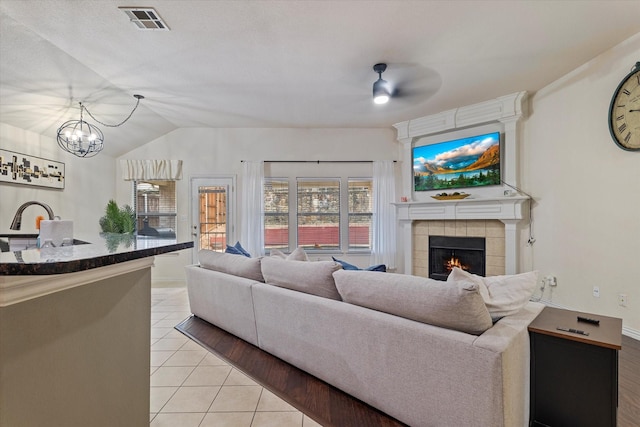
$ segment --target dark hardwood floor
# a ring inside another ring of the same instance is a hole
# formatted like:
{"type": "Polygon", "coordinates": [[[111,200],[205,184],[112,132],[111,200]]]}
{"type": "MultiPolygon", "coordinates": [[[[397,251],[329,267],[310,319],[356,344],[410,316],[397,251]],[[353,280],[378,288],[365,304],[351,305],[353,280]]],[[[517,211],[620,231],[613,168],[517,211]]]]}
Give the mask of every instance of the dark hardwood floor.
{"type": "Polygon", "coordinates": [[[406,425],[307,373],[203,320],[193,316],[176,326],[178,330],[237,368],[274,393],[319,423],[324,426],[347,427],[377,426],[390,427],[398,427],[406,425]]]}
{"type": "MultiPolygon", "coordinates": [[[[396,427],[405,425],[381,412],[326,383],[240,339],[196,317],[190,317],[175,327],[178,330],[239,369],[280,397],[324,426],[347,427],[377,426],[388,427],[396,427]]],[[[640,342],[623,335],[622,348],[619,354],[619,392],[618,427],[640,427],[640,342]]]]}

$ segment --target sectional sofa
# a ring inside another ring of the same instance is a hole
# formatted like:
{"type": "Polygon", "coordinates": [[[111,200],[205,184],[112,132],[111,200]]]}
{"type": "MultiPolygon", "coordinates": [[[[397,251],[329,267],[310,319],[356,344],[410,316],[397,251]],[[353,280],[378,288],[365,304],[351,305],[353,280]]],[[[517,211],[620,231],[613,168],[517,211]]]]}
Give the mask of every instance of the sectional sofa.
{"type": "MultiPolygon", "coordinates": [[[[273,257],[255,258],[200,250],[199,265],[186,266],[189,303],[193,314],[302,369],[411,426],[461,426],[522,427],[528,425],[529,344],[527,326],[543,308],[541,304],[525,301],[493,317],[481,293],[491,288],[475,282],[482,279],[462,276],[446,283],[408,275],[362,271],[346,271],[333,261],[296,261],[273,257]]],[[[508,276],[502,276],[505,280],[493,282],[508,286],[508,276]]]]}

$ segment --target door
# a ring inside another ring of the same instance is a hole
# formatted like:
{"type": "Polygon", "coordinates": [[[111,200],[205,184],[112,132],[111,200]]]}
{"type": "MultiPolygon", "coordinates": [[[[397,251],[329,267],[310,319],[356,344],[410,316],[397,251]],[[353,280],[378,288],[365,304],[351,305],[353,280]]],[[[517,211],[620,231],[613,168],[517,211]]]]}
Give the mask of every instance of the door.
{"type": "Polygon", "coordinates": [[[234,190],[234,177],[221,177],[219,178],[192,178],[191,182],[192,218],[192,234],[194,241],[194,262],[197,262],[197,252],[201,249],[207,249],[221,252],[225,251],[227,243],[233,240],[234,226],[234,207],[235,203],[234,190]]]}

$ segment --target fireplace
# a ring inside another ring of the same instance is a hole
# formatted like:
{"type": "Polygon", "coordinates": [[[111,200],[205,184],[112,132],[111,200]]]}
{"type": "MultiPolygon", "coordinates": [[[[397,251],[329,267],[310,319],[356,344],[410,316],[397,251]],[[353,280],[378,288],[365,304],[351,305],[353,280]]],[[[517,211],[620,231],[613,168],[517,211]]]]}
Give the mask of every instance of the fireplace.
{"type": "Polygon", "coordinates": [[[446,280],[449,274],[454,267],[458,267],[473,274],[485,276],[485,237],[479,237],[429,236],[429,246],[428,250],[429,264],[429,277],[438,280],[446,280]]]}

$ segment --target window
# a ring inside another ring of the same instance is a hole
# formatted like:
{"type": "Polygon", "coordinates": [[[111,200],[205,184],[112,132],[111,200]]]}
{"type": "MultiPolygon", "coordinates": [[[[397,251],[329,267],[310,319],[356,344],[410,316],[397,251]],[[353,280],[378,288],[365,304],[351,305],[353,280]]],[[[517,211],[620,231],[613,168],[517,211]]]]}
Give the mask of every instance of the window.
{"type": "Polygon", "coordinates": [[[348,233],[349,243],[348,248],[350,251],[361,250],[371,250],[372,238],[372,179],[360,179],[350,178],[348,181],[348,233]]]}
{"type": "Polygon", "coordinates": [[[264,239],[265,249],[283,249],[287,250],[289,247],[289,182],[285,179],[269,178],[265,179],[264,194],[264,230],[265,234],[264,239]]]}
{"type": "Polygon", "coordinates": [[[344,176],[340,178],[264,178],[264,210],[265,250],[277,249],[287,251],[293,250],[297,246],[304,247],[306,251],[367,252],[371,250],[372,236],[372,178],[349,178],[344,176]]]}
{"type": "Polygon", "coordinates": [[[166,239],[176,240],[176,198],[175,181],[168,181],[160,180],[158,181],[134,181],[134,209],[136,213],[136,226],[138,237],[166,239]]]}
{"type": "Polygon", "coordinates": [[[306,249],[327,250],[340,250],[340,179],[326,179],[318,180],[298,179],[297,184],[297,243],[306,249]]]}

